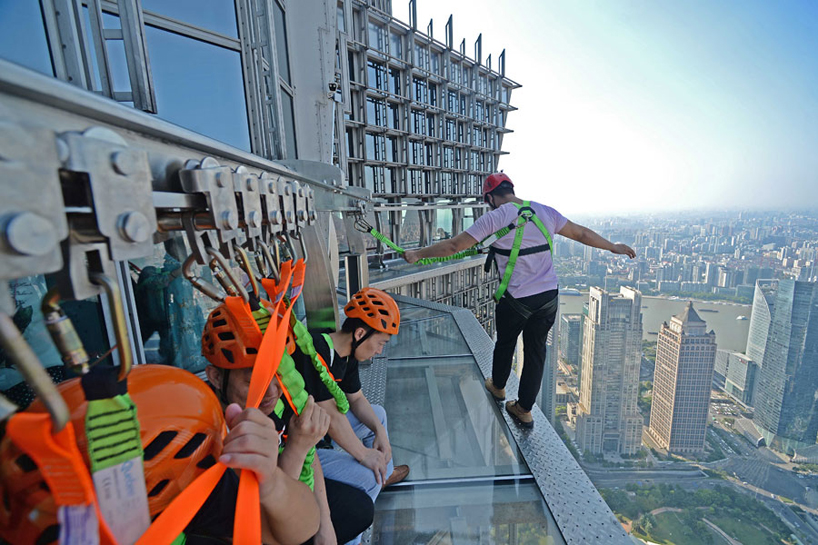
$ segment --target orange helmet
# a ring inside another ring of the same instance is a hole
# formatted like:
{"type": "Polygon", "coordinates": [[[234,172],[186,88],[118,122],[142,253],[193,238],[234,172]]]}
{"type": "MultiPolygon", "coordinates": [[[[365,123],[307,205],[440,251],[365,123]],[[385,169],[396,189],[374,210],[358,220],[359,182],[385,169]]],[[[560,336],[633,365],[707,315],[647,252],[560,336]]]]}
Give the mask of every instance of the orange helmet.
{"type": "Polygon", "coordinates": [[[400,311],[394,299],[384,291],[374,288],[366,287],[356,293],[344,307],[344,311],[347,317],[360,319],[374,330],[392,335],[398,334],[400,322],[400,311]]]}
{"type": "MultiPolygon", "coordinates": [[[[136,405],[144,454],[144,469],[151,519],[163,511],[176,496],[202,473],[216,462],[222,450],[223,438],[226,431],[221,407],[215,395],[204,382],[185,370],[163,365],[140,365],[134,367],[128,376],[128,391],[136,405]]],[[[59,531],[56,505],[35,463],[5,436],[0,443],[0,537],[13,544],[49,544],[57,542],[59,531]]],[[[90,468],[84,425],[87,405],[79,378],[58,384],[58,389],[69,407],[78,445],[86,463],[90,468]]],[[[44,405],[37,399],[27,411],[45,412],[44,405]]]]}
{"type": "Polygon", "coordinates": [[[510,178],[504,173],[500,172],[489,175],[484,181],[482,194],[483,193],[484,198],[486,194],[490,193],[499,187],[503,182],[507,182],[509,184],[513,187],[513,184],[510,178]]]}
{"type": "MultiPolygon", "coordinates": [[[[239,297],[227,297],[223,304],[218,305],[209,315],[202,334],[202,355],[214,366],[225,369],[237,369],[253,367],[262,339],[262,332],[248,305],[239,297]]],[[[255,313],[270,313],[263,309],[255,313]]]]}

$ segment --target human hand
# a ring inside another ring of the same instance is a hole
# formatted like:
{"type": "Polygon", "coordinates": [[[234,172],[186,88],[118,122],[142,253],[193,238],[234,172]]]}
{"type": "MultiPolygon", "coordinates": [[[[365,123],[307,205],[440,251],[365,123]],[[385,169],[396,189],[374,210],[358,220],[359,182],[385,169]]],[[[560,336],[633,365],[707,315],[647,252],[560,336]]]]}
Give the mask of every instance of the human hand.
{"type": "Polygon", "coordinates": [[[318,442],[327,433],[330,423],[330,417],[328,413],[315,402],[313,396],[310,395],[301,413],[292,417],[288,426],[288,445],[292,446],[295,445],[308,450],[318,442]]]}
{"type": "Polygon", "coordinates": [[[224,441],[222,452],[219,461],[230,468],[254,471],[258,479],[260,496],[265,497],[274,492],[278,453],[278,434],[272,420],[257,409],[251,408],[242,410],[238,404],[230,404],[225,411],[225,420],[230,431],[224,441]]]}
{"type": "Polygon", "coordinates": [[[375,437],[373,443],[373,448],[381,452],[387,464],[392,458],[392,452],[391,445],[385,430],[380,430],[382,431],[376,432],[375,437]]]}
{"type": "Polygon", "coordinates": [[[386,472],[387,466],[387,462],[384,458],[382,452],[373,448],[366,449],[366,453],[360,461],[361,464],[373,471],[378,484],[383,485],[387,478],[386,472]]]}
{"type": "Polygon", "coordinates": [[[614,244],[610,251],[615,254],[622,254],[626,255],[631,259],[635,258],[636,254],[634,250],[628,246],[624,244],[618,243],[619,244],[614,244]]]}
{"type": "Polygon", "coordinates": [[[401,255],[409,264],[413,264],[419,260],[418,250],[407,250],[401,255]]]}

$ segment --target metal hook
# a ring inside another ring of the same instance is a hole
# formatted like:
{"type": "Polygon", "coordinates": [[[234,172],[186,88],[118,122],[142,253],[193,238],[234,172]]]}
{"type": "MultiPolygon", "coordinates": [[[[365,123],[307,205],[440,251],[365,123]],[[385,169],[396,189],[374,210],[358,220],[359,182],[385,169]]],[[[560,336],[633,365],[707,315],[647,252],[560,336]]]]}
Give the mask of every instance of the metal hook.
{"type": "Polygon", "coordinates": [[[284,243],[287,250],[289,259],[294,260],[298,257],[297,256],[290,237],[288,233],[284,234],[279,234],[278,237],[279,240],[284,243]]]}
{"type": "MultiPolygon", "coordinates": [[[[262,255],[267,264],[268,271],[265,271],[265,277],[274,279],[276,283],[280,282],[280,268],[279,261],[275,259],[270,250],[270,248],[266,243],[262,242],[260,245],[262,255]]],[[[278,252],[276,247],[276,249],[276,255],[278,252]]]]}
{"type": "Polygon", "coordinates": [[[362,214],[357,214],[354,224],[354,228],[359,231],[367,234],[371,232],[373,228],[364,218],[362,214]]]}
{"type": "Polygon", "coordinates": [[[249,294],[240,282],[222,254],[218,252],[215,248],[207,247],[206,251],[211,257],[215,259],[219,267],[223,270],[238,293],[244,300],[245,302],[249,302],[249,294]]]}
{"type": "Polygon", "coordinates": [[[260,292],[257,278],[254,272],[249,258],[245,249],[234,243],[234,248],[239,264],[248,276],[256,299],[258,299],[260,292]]]}
{"type": "Polygon", "coordinates": [[[308,254],[303,234],[294,235],[292,237],[299,241],[299,245],[302,253],[302,257],[305,264],[307,263],[308,259],[308,254]]]}
{"type": "Polygon", "coordinates": [[[209,267],[213,275],[227,295],[232,296],[239,296],[239,293],[228,277],[227,272],[220,267],[218,261],[213,257],[208,264],[209,267]]]}
{"type": "Polygon", "coordinates": [[[126,321],[118,284],[115,280],[108,276],[100,273],[92,273],[90,276],[92,282],[102,287],[106,294],[110,310],[114,324],[114,331],[117,343],[117,349],[120,361],[119,372],[119,381],[125,380],[131,369],[133,364],[133,359],[126,321]]]}
{"type": "Polygon", "coordinates": [[[218,302],[223,302],[225,297],[216,287],[206,281],[201,277],[195,274],[193,270],[193,266],[196,261],[196,256],[192,253],[185,261],[183,265],[183,275],[195,288],[205,295],[218,302]]]}
{"type": "Polygon", "coordinates": [[[70,420],[70,413],[66,404],[50,377],[40,363],[39,359],[25,340],[9,315],[0,311],[0,343],[24,378],[44,404],[51,417],[55,432],[61,431],[70,420]]]}

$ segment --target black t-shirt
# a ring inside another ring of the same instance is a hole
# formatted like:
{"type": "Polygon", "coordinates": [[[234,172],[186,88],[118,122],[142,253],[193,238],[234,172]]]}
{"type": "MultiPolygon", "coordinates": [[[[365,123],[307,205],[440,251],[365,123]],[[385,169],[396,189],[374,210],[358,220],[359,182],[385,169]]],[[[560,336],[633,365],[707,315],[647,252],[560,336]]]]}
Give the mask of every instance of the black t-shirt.
{"type": "MultiPolygon", "coordinates": [[[[314,345],[318,354],[323,358],[335,380],[343,392],[350,394],[361,390],[358,362],[350,356],[341,358],[338,353],[331,349],[323,333],[331,332],[331,330],[311,332],[314,345]]],[[[304,354],[297,348],[293,356],[297,369],[304,379],[306,391],[313,396],[316,402],[324,401],[333,399],[332,395],[323,383],[309,356],[304,354]]]]}
{"type": "Polygon", "coordinates": [[[239,480],[239,474],[228,468],[206,501],[185,529],[186,545],[212,545],[232,542],[235,512],[239,480]]]}

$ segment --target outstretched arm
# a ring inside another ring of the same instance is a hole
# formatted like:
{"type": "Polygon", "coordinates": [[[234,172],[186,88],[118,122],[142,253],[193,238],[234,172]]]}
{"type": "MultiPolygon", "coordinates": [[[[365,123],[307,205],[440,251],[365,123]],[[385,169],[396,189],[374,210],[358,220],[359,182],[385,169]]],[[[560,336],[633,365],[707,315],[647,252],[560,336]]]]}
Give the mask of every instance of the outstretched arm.
{"type": "Polygon", "coordinates": [[[469,233],[463,232],[450,239],[444,240],[433,245],[423,248],[415,250],[407,250],[403,255],[404,259],[409,263],[414,263],[419,259],[433,257],[446,257],[467,249],[478,243],[469,233]]]}
{"type": "Polygon", "coordinates": [[[586,245],[604,250],[607,250],[615,254],[621,254],[626,255],[631,259],[635,258],[635,250],[624,244],[616,244],[609,241],[594,231],[586,227],[574,223],[569,220],[558,233],[559,234],[566,237],[586,245]]]}

